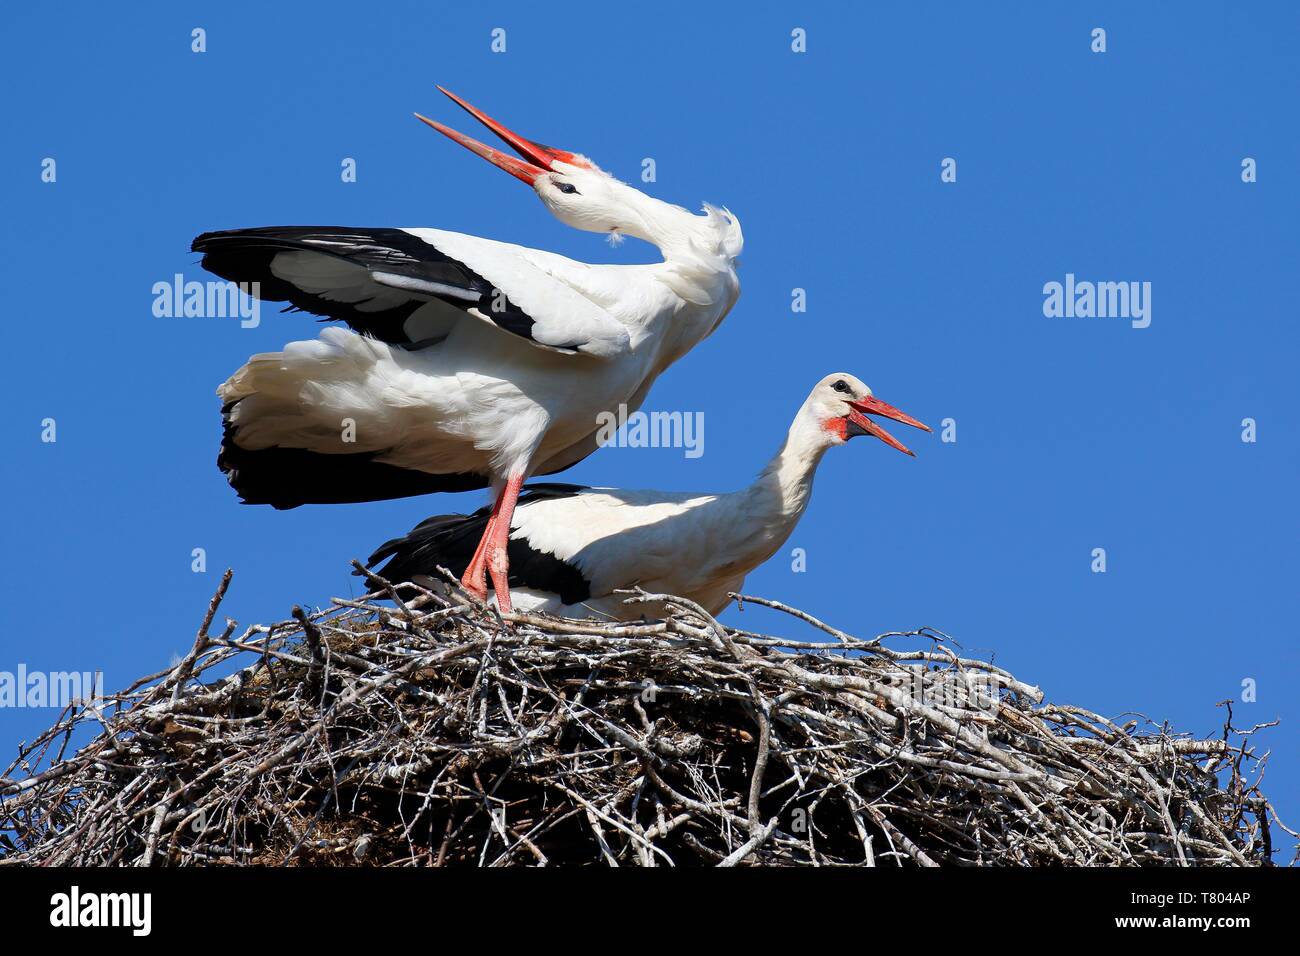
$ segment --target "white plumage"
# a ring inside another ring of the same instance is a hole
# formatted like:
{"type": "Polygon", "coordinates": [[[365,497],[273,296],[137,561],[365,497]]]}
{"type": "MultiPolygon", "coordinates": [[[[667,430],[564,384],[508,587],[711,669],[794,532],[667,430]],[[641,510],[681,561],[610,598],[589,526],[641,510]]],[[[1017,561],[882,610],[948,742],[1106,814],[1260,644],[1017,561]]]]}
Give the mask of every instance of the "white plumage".
{"type": "MultiPolygon", "coordinates": [[[[876,414],[928,430],[922,423],[872,396],[870,388],[849,374],[836,372],[818,383],[798,412],[780,449],[753,484],[734,493],[708,494],[544,486],[535,498],[522,500],[512,521],[511,548],[528,560],[515,562],[511,575],[511,600],[516,610],[630,618],[657,614],[659,608],[628,604],[617,591],[634,587],[687,597],[715,614],[729,602],[728,593],[740,590],[746,575],[782,547],[802,516],[810,498],[815,472],[825,452],[857,435],[871,434],[900,450],[912,453],[864,414],[876,414]]],[[[390,580],[437,585],[439,565],[457,572],[467,534],[485,515],[433,518],[407,536],[382,546],[371,561],[392,560],[379,572],[390,580]]]]}
{"type": "MultiPolygon", "coordinates": [[[[288,344],[282,352],[255,355],[218,389],[245,450],[279,447],[378,453],[378,461],[428,473],[473,472],[503,477],[515,472],[550,471],[548,464],[596,433],[599,412],[636,407],[658,375],[715,327],[739,293],[731,256],[691,271],[675,261],[640,266],[590,265],[514,245],[428,229],[402,230],[467,265],[536,321],[532,340],[506,332],[477,310],[458,310],[437,299],[421,304],[403,324],[410,339],[427,344],[415,349],[337,328],[325,328],[317,339],[288,344]],[[355,441],[339,446],[342,420],[355,422],[355,441]],[[567,343],[582,343],[579,353],[556,350],[567,343]]],[[[271,271],[303,281],[308,271],[300,258],[292,271],[280,265],[286,255],[340,263],[332,277],[315,262],[313,290],[322,290],[335,301],[351,301],[369,291],[349,273],[366,271],[346,261],[298,251],[276,255],[271,271]]],[[[715,229],[715,245],[725,242],[728,221],[716,213],[699,230],[701,243],[715,229]]],[[[375,301],[387,307],[392,290],[380,287],[375,301]]]]}
{"type": "Polygon", "coordinates": [[[220,464],[244,500],[290,507],[305,503],[369,500],[490,485],[504,527],[490,523],[464,577],[467,588],[484,595],[490,570],[500,603],[507,607],[505,530],[524,479],[566,468],[595,450],[600,413],[638,407],[658,375],[715,329],[740,294],[736,266],[744,238],[731,213],[708,207],[698,216],[618,182],[584,157],[527,141],[453,96],[526,158],[518,160],[429,120],[423,120],[527,183],[556,218],[579,229],[638,237],[659,247],[664,261],[649,265],[591,265],[527,247],[435,229],[272,228],[205,234],[194,242],[207,268],[230,279],[261,282],[263,296],[346,322],[355,332],[329,327],[317,338],[253,357],[218,389],[228,426],[220,464]]]}

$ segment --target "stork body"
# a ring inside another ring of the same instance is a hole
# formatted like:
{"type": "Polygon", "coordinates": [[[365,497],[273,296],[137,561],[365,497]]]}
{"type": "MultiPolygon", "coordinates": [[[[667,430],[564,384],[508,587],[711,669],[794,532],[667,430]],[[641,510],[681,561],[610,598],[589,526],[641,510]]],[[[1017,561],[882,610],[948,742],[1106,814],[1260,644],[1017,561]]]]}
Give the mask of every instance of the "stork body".
{"type": "MultiPolygon", "coordinates": [[[[713,614],[721,610],[749,572],[772,556],[787,541],[809,502],[815,472],[825,452],[857,435],[872,434],[901,450],[908,451],[863,413],[882,415],[921,428],[926,426],[873,397],[865,384],[843,372],[820,381],[801,408],[777,454],[749,487],[723,495],[590,488],[542,483],[525,489],[513,518],[509,542],[511,601],[516,609],[580,616],[635,618],[660,609],[625,604],[626,596],[615,592],[633,587],[690,598],[713,614]]],[[[378,573],[394,582],[408,581],[439,586],[438,566],[458,573],[472,556],[472,544],[489,515],[486,509],[470,516],[455,515],[432,517],[404,537],[384,544],[371,558],[371,566],[388,561],[378,573]]]]}
{"type": "Polygon", "coordinates": [[[206,268],[230,280],[256,284],[261,297],[347,323],[351,330],[328,328],[315,340],[291,343],[281,351],[254,356],[219,388],[226,430],[219,463],[243,501],[289,508],[308,503],[358,502],[491,486],[495,502],[464,578],[467,589],[484,596],[490,571],[500,604],[508,609],[506,532],[518,492],[528,476],[566,469],[595,450],[600,413],[639,407],[657,376],[716,328],[740,294],[735,264],[744,240],[734,216],[708,206],[700,216],[650,197],[610,177],[581,156],[530,143],[458,100],[530,161],[524,163],[425,119],[433,126],[527,183],[558,219],[578,228],[640,238],[658,246],[664,261],[647,265],[593,265],[517,245],[435,229],[276,227],[209,233],[194,240],[206,268]]]}

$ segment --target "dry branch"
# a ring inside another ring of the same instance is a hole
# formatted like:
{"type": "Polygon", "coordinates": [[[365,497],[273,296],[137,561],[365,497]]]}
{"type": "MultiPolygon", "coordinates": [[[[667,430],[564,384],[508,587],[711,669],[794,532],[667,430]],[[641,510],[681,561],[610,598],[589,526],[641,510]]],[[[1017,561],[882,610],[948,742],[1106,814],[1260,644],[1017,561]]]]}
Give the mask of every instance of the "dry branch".
{"type": "Polygon", "coordinates": [[[1044,701],[1041,692],[997,667],[956,654],[945,635],[925,630],[861,640],[777,602],[740,598],[828,633],[834,644],[729,629],[691,603],[663,595],[630,594],[629,601],[667,602],[668,619],[632,625],[517,615],[505,620],[467,600],[451,603],[423,589],[367,577],[375,594],[274,624],[209,633],[229,576],[214,597],[191,651],[175,666],[102,701],[72,707],[16,759],[0,780],[0,865],[364,864],[369,865],[1040,865],[1267,865],[1281,824],[1257,787],[1264,759],[1229,718],[1221,738],[1198,741],[1164,727],[1119,725],[1087,710],[1044,701]],[[99,725],[98,736],[70,756],[68,741],[87,723],[99,725]],[[888,642],[921,638],[926,650],[892,650],[888,642]]]}

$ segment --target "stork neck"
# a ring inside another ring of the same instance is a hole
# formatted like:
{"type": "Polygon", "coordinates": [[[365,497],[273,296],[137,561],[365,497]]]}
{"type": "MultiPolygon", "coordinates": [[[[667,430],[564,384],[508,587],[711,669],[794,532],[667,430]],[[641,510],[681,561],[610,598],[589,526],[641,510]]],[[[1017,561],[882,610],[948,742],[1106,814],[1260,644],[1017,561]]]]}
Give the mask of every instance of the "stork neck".
{"type": "Polygon", "coordinates": [[[771,524],[778,527],[786,525],[782,540],[799,520],[810,498],[816,470],[829,444],[825,435],[815,423],[801,414],[794,422],[783,444],[752,485],[741,493],[750,498],[753,506],[770,517],[771,524]]]}
{"type": "Polygon", "coordinates": [[[707,220],[683,208],[657,199],[629,186],[624,186],[623,200],[626,212],[618,226],[620,232],[650,243],[659,248],[666,261],[698,256],[700,246],[709,239],[705,234],[707,220]]]}

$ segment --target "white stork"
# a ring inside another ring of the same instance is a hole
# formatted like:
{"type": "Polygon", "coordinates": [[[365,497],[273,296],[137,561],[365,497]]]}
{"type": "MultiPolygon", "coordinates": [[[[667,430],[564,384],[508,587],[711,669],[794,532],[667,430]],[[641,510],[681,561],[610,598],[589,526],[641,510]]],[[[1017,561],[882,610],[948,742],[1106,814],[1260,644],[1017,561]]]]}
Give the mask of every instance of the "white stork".
{"type": "Polygon", "coordinates": [[[562,471],[596,450],[599,413],[639,407],[657,375],[713,331],[738,298],[737,260],[743,243],[739,222],[728,212],[706,205],[701,216],[651,197],[611,177],[585,157],[524,139],[454,95],[442,90],[524,157],[514,158],[422,116],[423,121],[530,185],[546,208],[561,221],[582,230],[641,238],[659,247],[664,261],[648,265],[595,265],[500,241],[426,228],[269,227],[207,233],[193,241],[205,268],[231,281],[259,284],[259,297],[345,323],[352,331],[327,327],[316,340],[289,343],[281,352],[255,355],[219,388],[226,431],[218,463],[244,502],[290,508],[309,503],[359,502],[491,486],[494,503],[463,577],[466,589],[485,598],[489,571],[501,607],[509,609],[507,533],[517,498],[527,476],[562,471]]]}
{"type": "MultiPolygon", "coordinates": [[[[526,488],[513,515],[509,541],[511,596],[514,609],[574,616],[603,615],[627,620],[660,610],[642,604],[628,605],[617,591],[634,587],[690,598],[713,614],[722,609],[750,571],[772,556],[786,541],[808,505],[816,469],[826,451],[859,435],[872,435],[908,455],[914,454],[866,414],[878,415],[929,431],[929,427],[873,396],[870,389],[853,375],[837,372],[821,380],[802,405],[781,448],[751,486],[725,495],[608,489],[544,483],[526,488]]],[[[370,567],[388,561],[377,573],[392,582],[412,582],[442,590],[439,566],[457,574],[471,561],[478,536],[491,518],[488,508],[472,514],[430,517],[406,536],[383,544],[369,560],[370,567]]]]}

